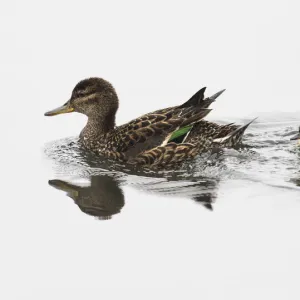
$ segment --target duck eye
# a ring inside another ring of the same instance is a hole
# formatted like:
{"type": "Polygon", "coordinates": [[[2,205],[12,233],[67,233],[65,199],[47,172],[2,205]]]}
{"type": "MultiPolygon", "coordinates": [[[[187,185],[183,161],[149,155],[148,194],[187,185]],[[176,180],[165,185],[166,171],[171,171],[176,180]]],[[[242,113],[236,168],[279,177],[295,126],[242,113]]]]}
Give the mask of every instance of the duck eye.
{"type": "Polygon", "coordinates": [[[77,90],[77,95],[80,96],[81,96],[86,92],[83,90],[79,90],[78,92],[77,90]]]}
{"type": "Polygon", "coordinates": [[[72,94],[72,98],[75,99],[81,97],[83,94],[84,96],[85,91],[83,90],[76,90],[78,91],[74,91],[72,94]]]}

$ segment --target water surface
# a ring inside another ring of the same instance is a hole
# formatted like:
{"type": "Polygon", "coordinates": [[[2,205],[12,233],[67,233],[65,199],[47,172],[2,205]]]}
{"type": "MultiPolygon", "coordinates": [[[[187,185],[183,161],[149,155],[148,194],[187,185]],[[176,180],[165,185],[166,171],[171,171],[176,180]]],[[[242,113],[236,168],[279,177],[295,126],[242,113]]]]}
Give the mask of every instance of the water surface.
{"type": "MultiPolygon", "coordinates": [[[[300,150],[290,139],[300,123],[295,114],[285,119],[272,115],[261,118],[249,128],[245,137],[245,147],[237,150],[230,149],[209,157],[201,157],[176,172],[144,172],[113,164],[82,152],[78,146],[76,137],[69,137],[45,142],[24,141],[22,148],[19,143],[8,148],[8,154],[4,156],[9,166],[6,170],[7,184],[2,188],[6,191],[1,212],[2,232],[2,269],[9,284],[5,285],[8,293],[17,295],[19,299],[56,299],[96,299],[102,295],[107,299],[118,299],[130,295],[135,299],[168,299],[170,293],[180,299],[271,299],[299,299],[300,253],[299,233],[300,223],[300,150]]],[[[248,120],[235,120],[242,124],[248,120]]]]}
{"type": "MultiPolygon", "coordinates": [[[[228,149],[203,155],[195,160],[184,165],[178,170],[153,171],[138,169],[131,169],[127,166],[114,163],[86,152],[78,143],[78,138],[67,138],[48,143],[45,148],[45,155],[53,161],[56,178],[50,180],[49,185],[61,191],[65,191],[67,196],[73,199],[82,211],[100,219],[109,219],[113,215],[120,213],[126,202],[121,188],[129,186],[139,191],[141,195],[145,194],[164,197],[189,199],[200,204],[208,210],[212,210],[218,206],[218,198],[223,198],[222,193],[230,192],[232,185],[245,189],[245,197],[254,188],[269,189],[272,194],[290,192],[292,199],[299,199],[300,151],[295,142],[290,141],[290,137],[296,134],[297,120],[275,120],[271,117],[255,122],[246,133],[243,145],[237,149],[228,149]]],[[[243,123],[247,120],[237,120],[238,123],[243,123]]]]}

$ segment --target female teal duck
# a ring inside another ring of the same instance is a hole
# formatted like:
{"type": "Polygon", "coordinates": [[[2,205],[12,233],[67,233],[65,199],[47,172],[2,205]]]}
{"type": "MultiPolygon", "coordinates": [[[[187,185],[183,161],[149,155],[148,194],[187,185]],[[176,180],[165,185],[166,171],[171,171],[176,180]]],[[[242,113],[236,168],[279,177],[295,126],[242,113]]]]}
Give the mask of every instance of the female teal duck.
{"type": "Polygon", "coordinates": [[[64,113],[77,112],[84,114],[88,117],[88,122],[80,134],[80,140],[87,149],[106,157],[136,165],[157,166],[165,166],[180,163],[206,151],[216,144],[224,146],[230,146],[240,142],[242,136],[249,123],[241,127],[232,124],[222,125],[202,120],[210,111],[209,106],[223,91],[216,94],[211,97],[204,98],[205,87],[199,91],[190,99],[182,105],[159,110],[144,115],[121,126],[115,126],[115,117],[118,107],[118,98],[114,88],[110,83],[100,78],[90,78],[79,82],[74,88],[70,99],[63,106],[45,113],[46,117],[64,113]]]}

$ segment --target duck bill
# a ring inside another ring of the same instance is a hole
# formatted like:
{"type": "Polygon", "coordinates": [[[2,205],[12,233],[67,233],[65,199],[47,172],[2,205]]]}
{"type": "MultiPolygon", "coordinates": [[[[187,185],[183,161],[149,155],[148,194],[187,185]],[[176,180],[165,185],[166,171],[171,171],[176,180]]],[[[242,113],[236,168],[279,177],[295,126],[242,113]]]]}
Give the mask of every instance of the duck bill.
{"type": "Polygon", "coordinates": [[[46,116],[53,116],[61,114],[70,113],[74,111],[74,108],[69,105],[69,102],[68,102],[62,106],[59,107],[49,111],[44,114],[46,116]]]}
{"type": "Polygon", "coordinates": [[[78,193],[78,186],[73,185],[67,182],[60,180],[56,180],[57,179],[53,180],[49,180],[48,183],[51,186],[59,190],[61,190],[70,194],[77,195],[78,193]]]}
{"type": "Polygon", "coordinates": [[[290,139],[291,140],[300,140],[300,133],[297,134],[290,139]]]}

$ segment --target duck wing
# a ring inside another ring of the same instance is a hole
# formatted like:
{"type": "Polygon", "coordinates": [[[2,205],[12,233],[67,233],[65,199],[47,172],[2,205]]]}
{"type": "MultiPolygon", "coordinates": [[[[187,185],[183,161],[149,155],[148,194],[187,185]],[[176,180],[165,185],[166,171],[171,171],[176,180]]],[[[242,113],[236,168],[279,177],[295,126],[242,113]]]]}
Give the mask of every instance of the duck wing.
{"type": "Polygon", "coordinates": [[[173,142],[167,144],[163,146],[159,146],[143,152],[139,154],[135,157],[129,160],[129,164],[147,166],[153,168],[158,168],[172,166],[179,164],[185,161],[193,158],[197,155],[201,154],[209,149],[212,143],[212,139],[200,138],[197,144],[193,144],[185,143],[178,144],[173,142]]]}
{"type": "Polygon", "coordinates": [[[187,101],[181,105],[158,110],[152,113],[162,114],[166,113],[176,108],[182,107],[181,108],[187,107],[200,106],[203,108],[208,108],[212,102],[213,103],[225,90],[225,89],[222,90],[209,97],[204,98],[204,94],[206,90],[206,87],[203,87],[197,92],[187,101]]]}
{"type": "Polygon", "coordinates": [[[193,105],[201,105],[201,107],[206,108],[207,108],[225,91],[225,89],[222,90],[209,97],[204,98],[204,93],[206,89],[206,87],[205,87],[201,89],[191,97],[188,101],[181,105],[181,107],[187,107],[193,105]]]}
{"type": "Polygon", "coordinates": [[[108,140],[110,147],[115,151],[125,153],[127,157],[132,157],[137,155],[142,152],[162,145],[166,145],[173,133],[182,128],[188,126],[189,128],[185,131],[189,132],[192,124],[199,122],[203,118],[211,111],[208,108],[211,103],[225,91],[225,89],[205,99],[204,94],[207,87],[203,87],[187,101],[181,105],[158,110],[144,115],[122,126],[116,128],[109,136],[108,140]]]}
{"type": "Polygon", "coordinates": [[[137,154],[155,147],[166,144],[168,141],[168,137],[176,130],[182,127],[198,122],[208,114],[212,110],[197,106],[195,107],[176,107],[163,113],[159,114],[157,112],[148,114],[143,116],[115,129],[108,137],[107,140],[109,146],[113,151],[125,153],[127,157],[137,156],[137,154]]]}

